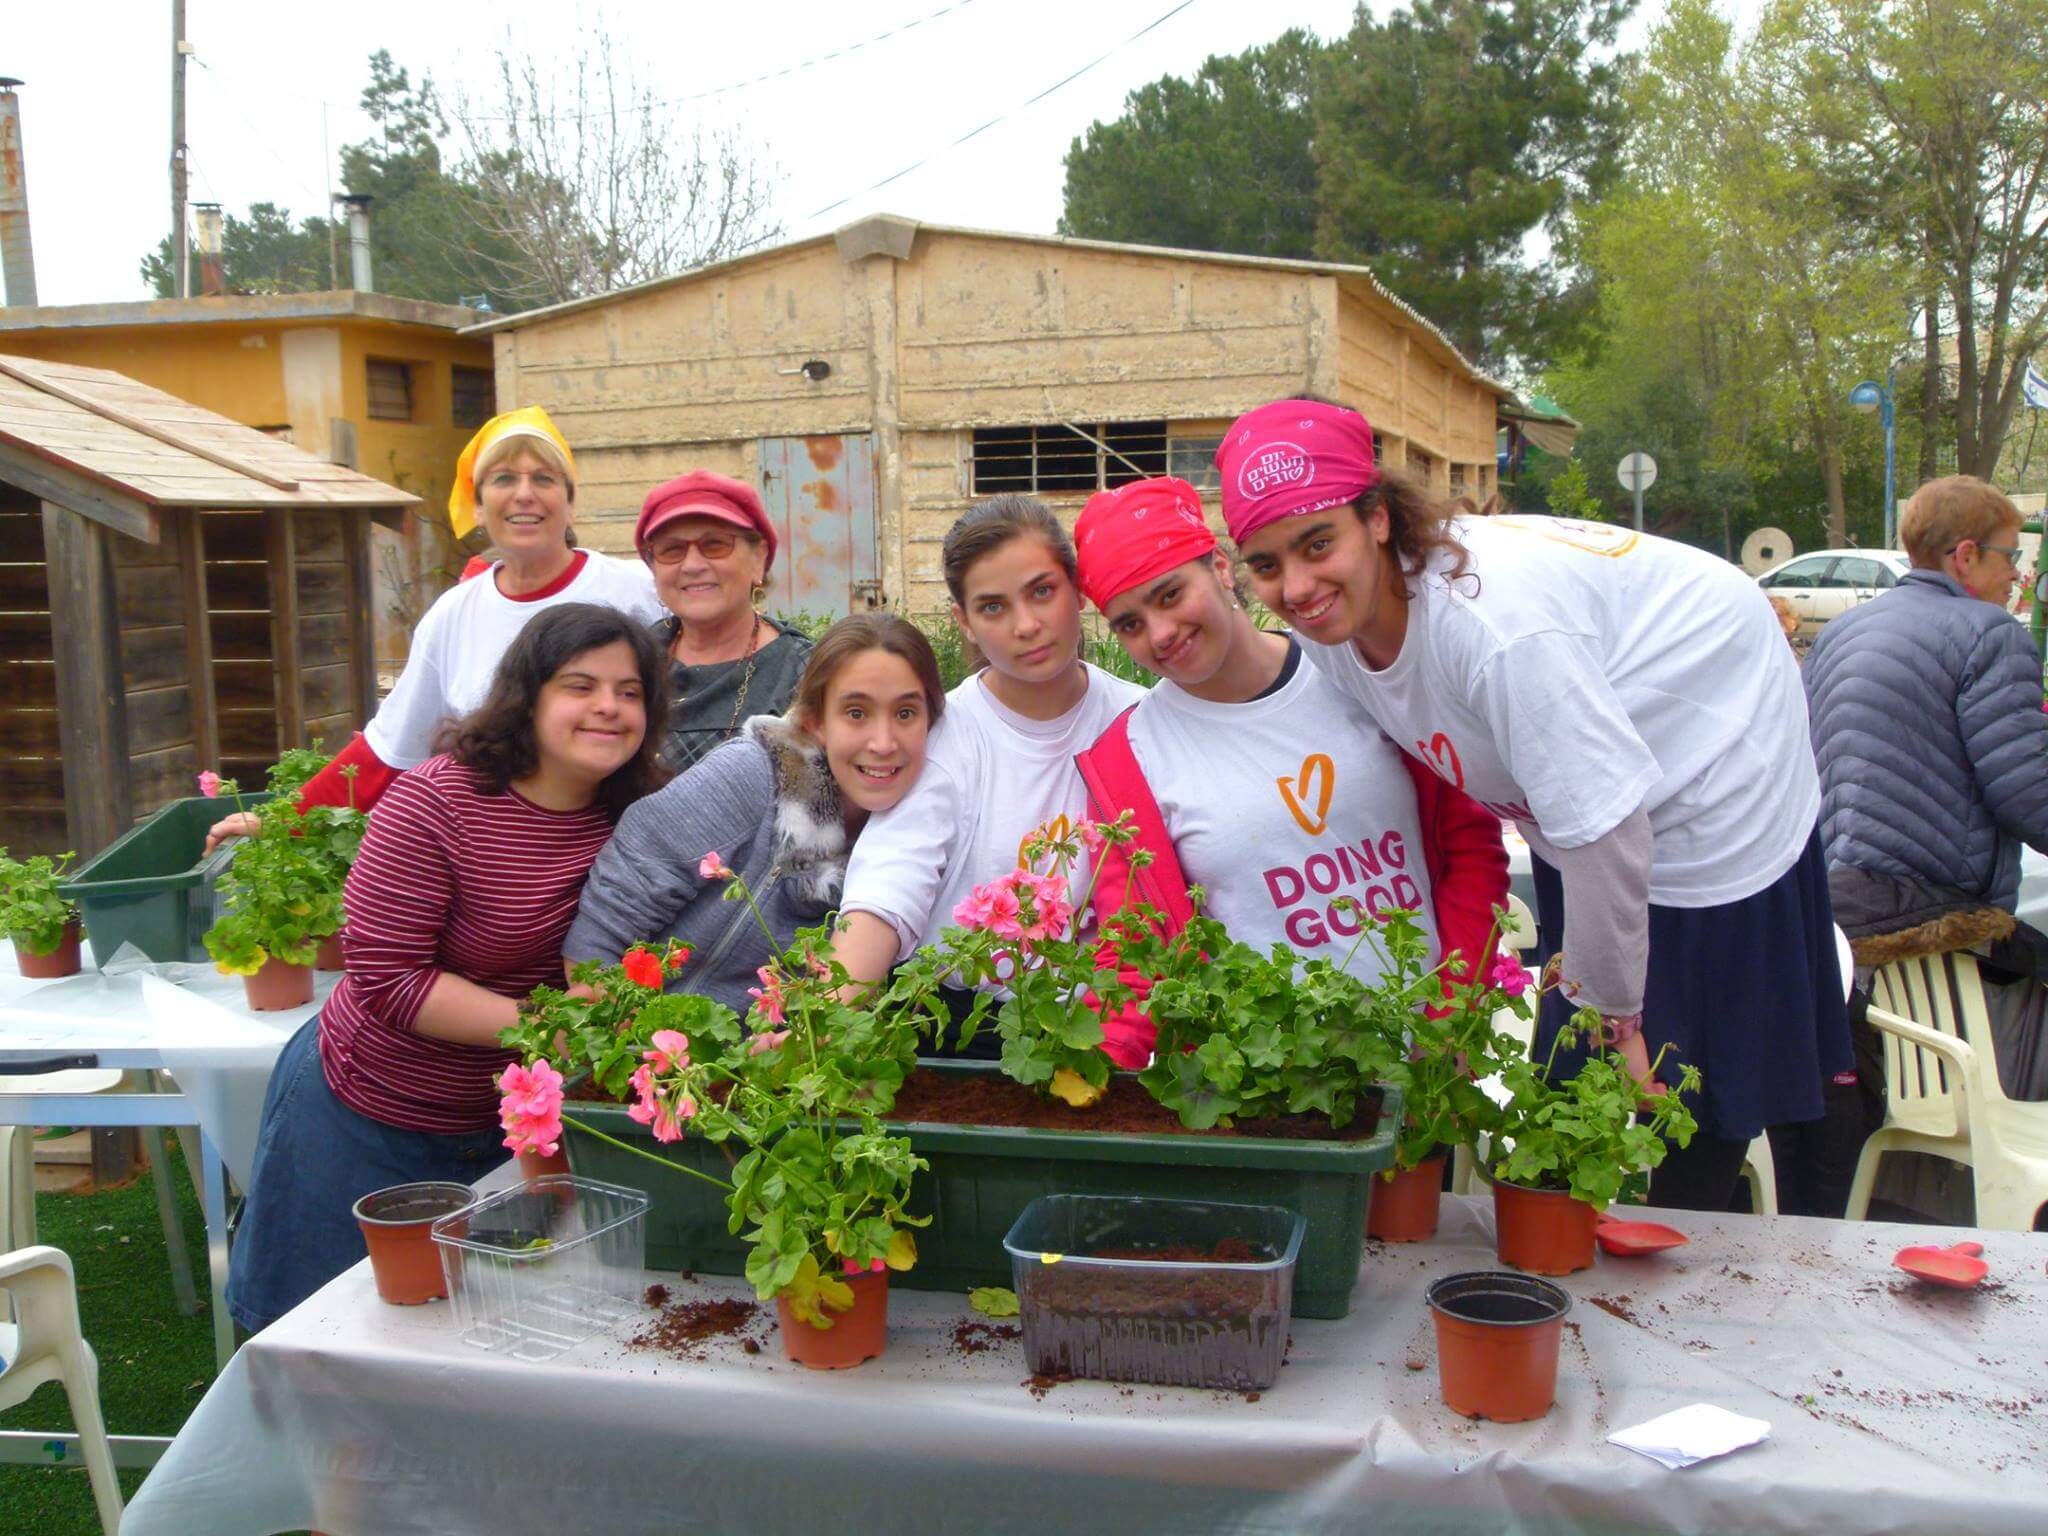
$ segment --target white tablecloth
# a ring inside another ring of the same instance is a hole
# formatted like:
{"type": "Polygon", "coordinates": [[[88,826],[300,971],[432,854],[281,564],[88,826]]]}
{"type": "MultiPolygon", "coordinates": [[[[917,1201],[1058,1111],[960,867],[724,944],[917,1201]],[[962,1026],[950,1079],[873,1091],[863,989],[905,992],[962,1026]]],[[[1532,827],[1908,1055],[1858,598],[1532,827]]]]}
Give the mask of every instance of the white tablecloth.
{"type": "Polygon", "coordinates": [[[318,973],[314,1003],[299,1009],[257,1013],[247,1007],[240,978],[223,975],[211,964],[151,965],[129,950],[136,963],[125,967],[117,956],[109,973],[89,967],[76,977],[35,981],[18,976],[11,946],[0,946],[0,1051],[98,1054],[108,1066],[165,1068],[171,1074],[237,1182],[247,1184],[267,1081],[283,1045],[339,981],[339,973],[318,973]]]}
{"type": "MultiPolygon", "coordinates": [[[[766,1324],[757,1356],[726,1338],[690,1362],[622,1348],[623,1329],[535,1367],[479,1353],[454,1338],[445,1305],[399,1310],[376,1301],[366,1265],[347,1273],[242,1349],[129,1507],[124,1536],[233,1536],[310,1527],[344,1536],[368,1533],[889,1532],[1559,1532],[2039,1533],[2048,1507],[2048,1235],[1944,1232],[1983,1241],[1998,1291],[1923,1291],[1888,1266],[1895,1248],[1925,1235],[1901,1228],[1784,1218],[1672,1216],[1694,1245],[1652,1260],[1613,1260],[1563,1282],[1579,1299],[1565,1338],[1558,1405],[1546,1420],[1517,1426],[1467,1422],[1442,1407],[1424,1285],[1436,1275],[1492,1266],[1490,1204],[1451,1200],[1435,1242],[1369,1250],[1352,1317],[1338,1323],[1295,1322],[1288,1367],[1261,1401],[1211,1392],[1074,1382],[1030,1394],[1018,1345],[965,1357],[949,1341],[966,1312],[961,1296],[894,1292],[888,1353],[853,1372],[813,1373],[788,1365],[766,1324]],[[1602,1442],[1608,1433],[1699,1400],[1771,1422],[1769,1443],[1676,1473],[1602,1442]]],[[[741,1293],[733,1282],[678,1283],[677,1298],[741,1293]]]]}

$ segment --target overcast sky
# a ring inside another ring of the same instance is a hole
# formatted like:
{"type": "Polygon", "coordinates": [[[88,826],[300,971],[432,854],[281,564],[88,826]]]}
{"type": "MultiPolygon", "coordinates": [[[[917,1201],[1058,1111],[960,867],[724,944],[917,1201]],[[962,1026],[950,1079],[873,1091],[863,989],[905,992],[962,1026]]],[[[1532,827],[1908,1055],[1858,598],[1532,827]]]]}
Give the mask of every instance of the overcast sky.
{"type": "MultiPolygon", "coordinates": [[[[260,200],[284,204],[297,217],[321,212],[339,147],[370,134],[358,104],[371,52],[384,47],[416,75],[429,71],[446,94],[488,86],[492,54],[504,44],[559,55],[600,19],[666,98],[739,87],[674,107],[679,119],[740,126],[780,172],[778,213],[792,236],[819,231],[879,210],[974,227],[1051,232],[1060,214],[1064,151],[1091,121],[1116,117],[1126,92],[1166,74],[1189,74],[1209,54],[1239,52],[1298,24],[1328,37],[1349,28],[1350,0],[1147,0],[769,0],[707,6],[699,0],[611,0],[602,7],[506,0],[488,9],[447,0],[363,0],[318,7],[281,0],[187,0],[187,104],[192,200],[220,201],[233,214],[260,200]],[[1105,53],[1089,72],[1027,109],[1020,104],[1105,53]],[[876,191],[864,189],[930,155],[931,163],[876,191]],[[1004,113],[1003,120],[959,148],[945,149],[963,134],[1004,113]],[[741,82],[814,60],[781,79],[741,82]]],[[[0,38],[0,75],[19,77],[39,298],[45,305],[146,298],[138,261],[169,229],[170,0],[11,0],[0,38]]]]}

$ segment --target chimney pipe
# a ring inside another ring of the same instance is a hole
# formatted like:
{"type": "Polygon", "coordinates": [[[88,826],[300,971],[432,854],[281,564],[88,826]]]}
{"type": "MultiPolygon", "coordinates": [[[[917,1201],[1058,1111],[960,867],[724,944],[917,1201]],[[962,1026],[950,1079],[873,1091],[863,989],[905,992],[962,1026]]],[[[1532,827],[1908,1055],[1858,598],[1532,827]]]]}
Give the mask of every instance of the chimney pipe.
{"type": "Polygon", "coordinates": [[[342,194],[339,200],[347,210],[351,265],[351,287],[358,292],[373,291],[369,226],[369,209],[373,199],[368,194],[342,194]]]}
{"type": "Polygon", "coordinates": [[[224,268],[222,250],[223,215],[218,203],[199,203],[194,205],[202,296],[221,296],[225,294],[224,268]]]}
{"type": "Polygon", "coordinates": [[[9,306],[36,306],[37,298],[26,187],[19,103],[14,87],[24,83],[17,79],[0,77],[0,281],[4,281],[5,303],[9,306]]]}

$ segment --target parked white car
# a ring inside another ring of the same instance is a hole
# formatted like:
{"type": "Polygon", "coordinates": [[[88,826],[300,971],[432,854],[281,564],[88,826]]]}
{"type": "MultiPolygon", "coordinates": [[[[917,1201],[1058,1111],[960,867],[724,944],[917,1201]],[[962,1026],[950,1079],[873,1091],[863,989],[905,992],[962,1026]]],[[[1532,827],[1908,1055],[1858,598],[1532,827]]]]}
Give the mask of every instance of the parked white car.
{"type": "Polygon", "coordinates": [[[1795,557],[1757,578],[1767,597],[1784,600],[1796,619],[1800,635],[1812,637],[1825,622],[1895,586],[1911,567],[1909,557],[1902,551],[1842,549],[1813,552],[1795,557]]]}

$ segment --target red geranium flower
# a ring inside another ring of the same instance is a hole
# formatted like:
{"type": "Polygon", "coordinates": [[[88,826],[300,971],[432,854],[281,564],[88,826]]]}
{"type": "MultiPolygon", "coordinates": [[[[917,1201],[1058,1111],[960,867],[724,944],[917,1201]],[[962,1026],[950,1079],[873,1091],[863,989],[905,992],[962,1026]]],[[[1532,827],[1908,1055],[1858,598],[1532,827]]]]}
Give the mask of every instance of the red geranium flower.
{"type": "Polygon", "coordinates": [[[643,947],[637,947],[624,954],[622,965],[628,980],[640,986],[652,988],[660,988],[663,981],[663,965],[661,957],[643,947]]]}

